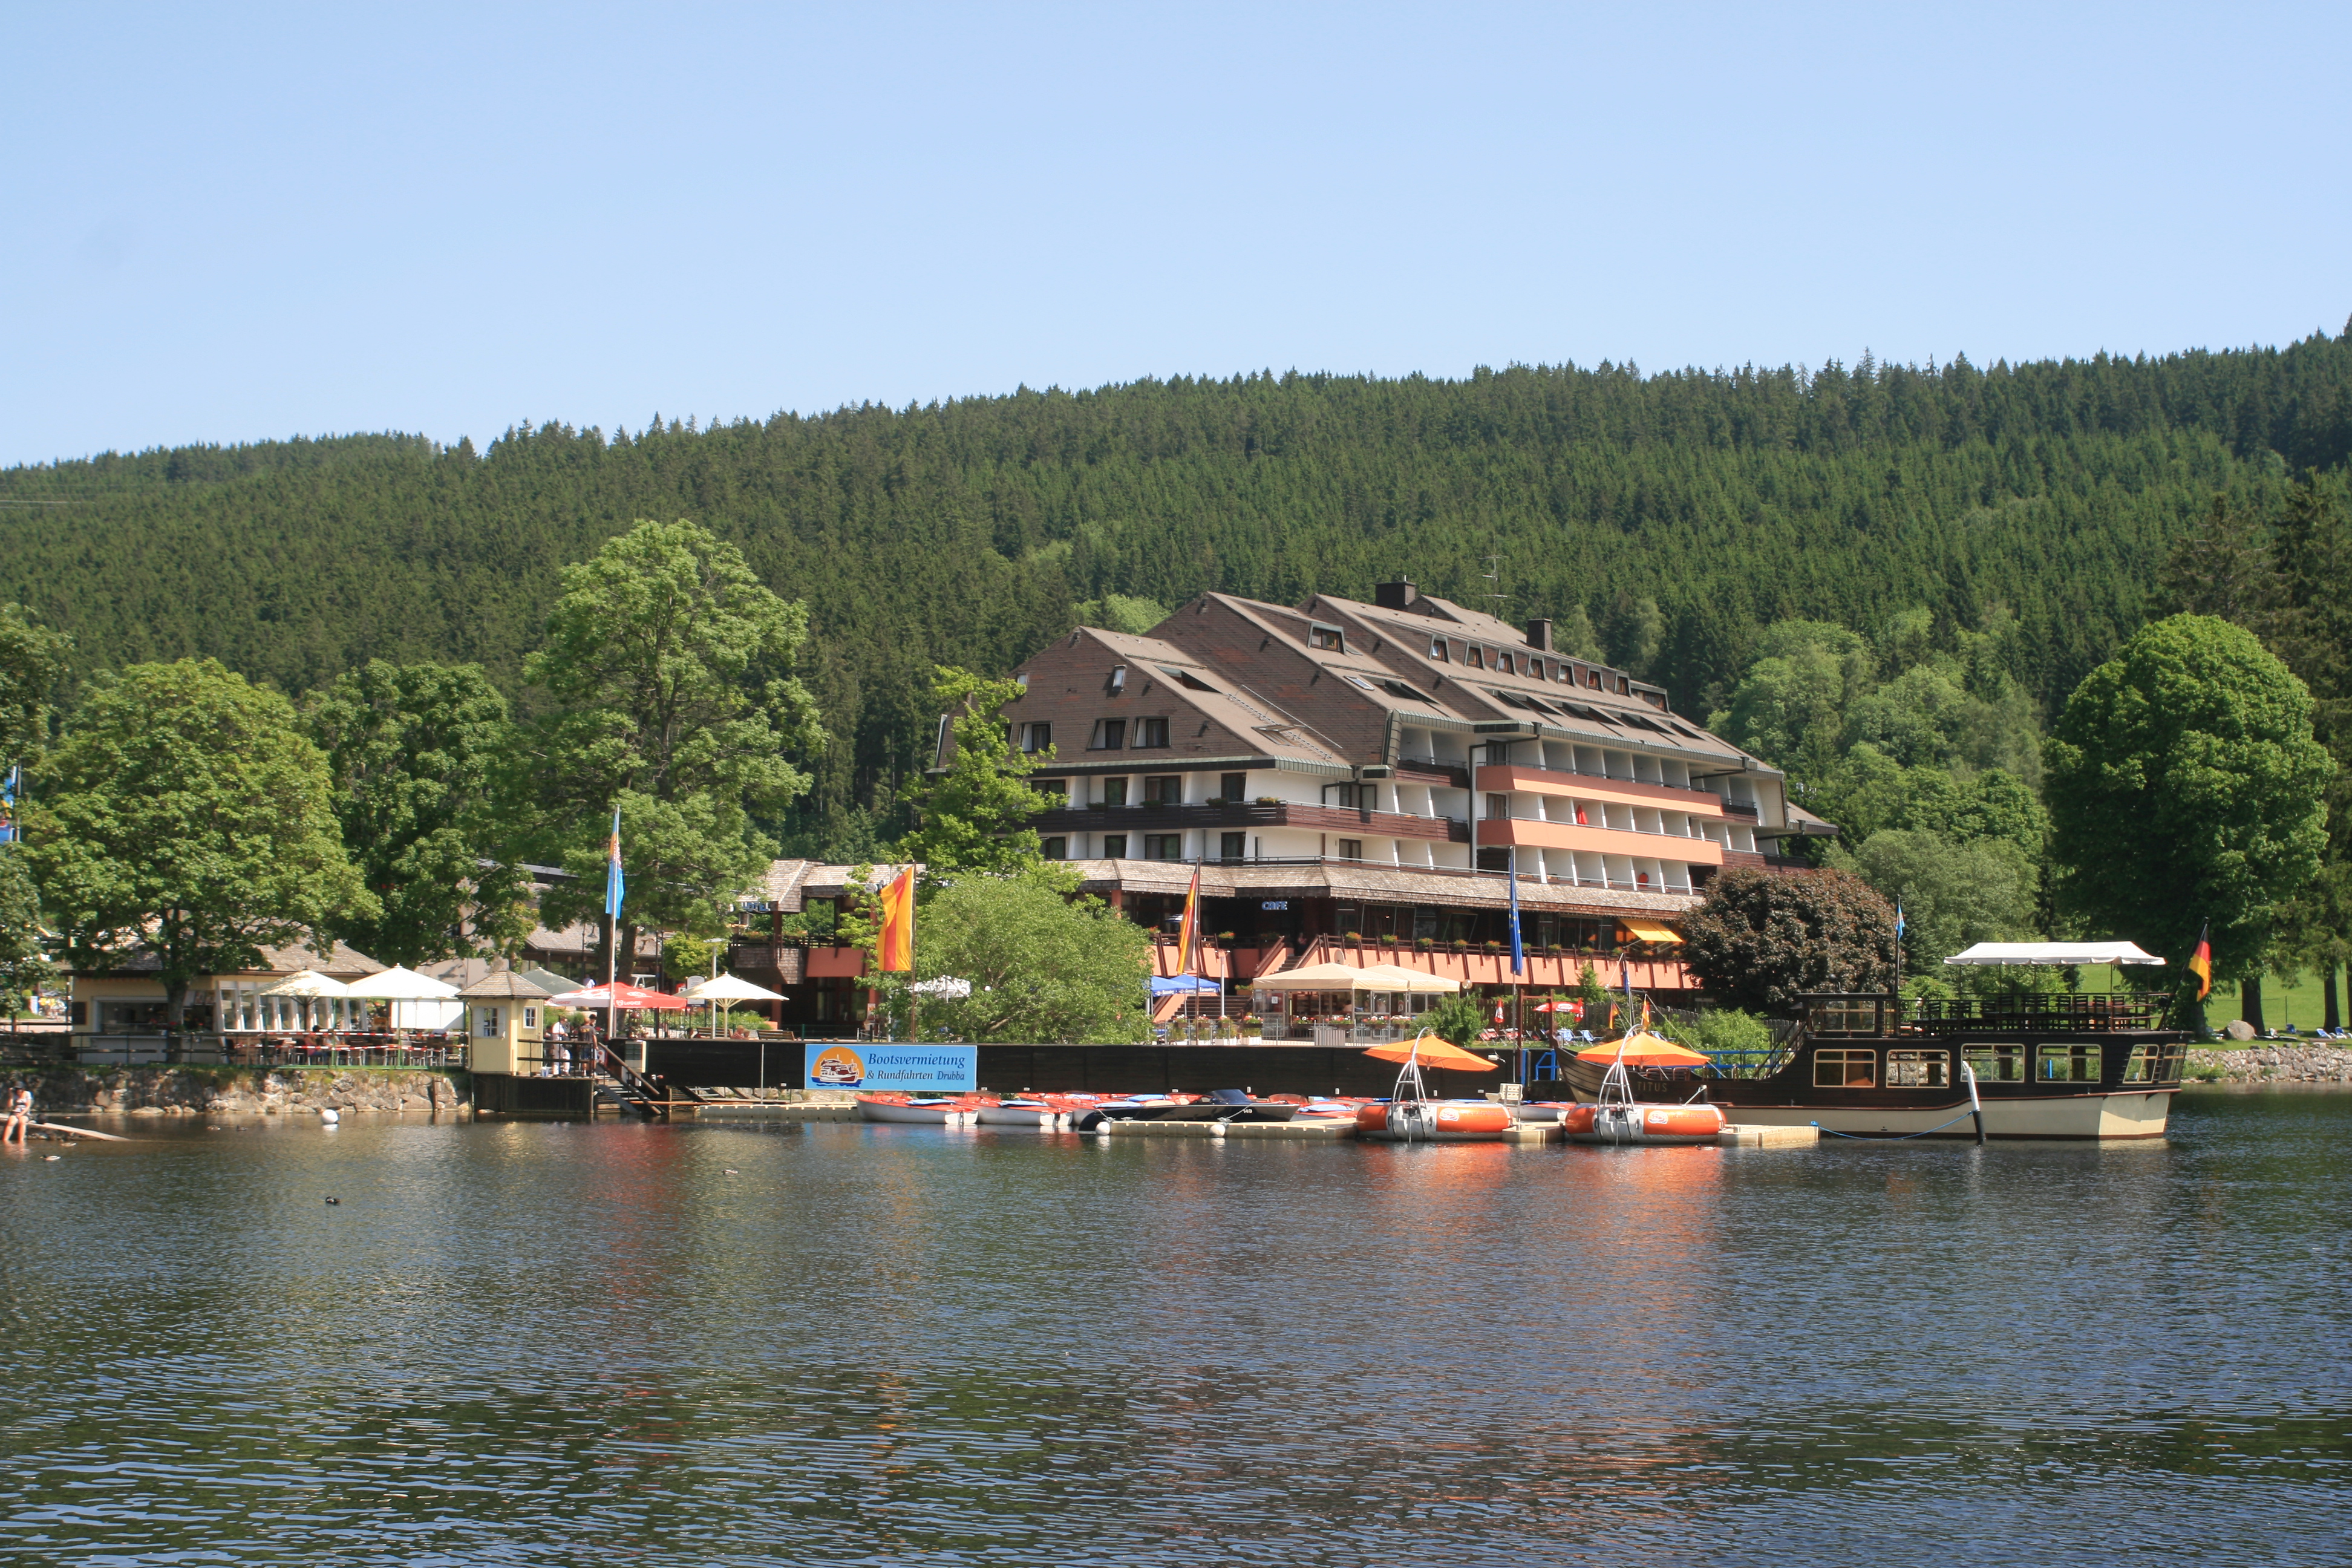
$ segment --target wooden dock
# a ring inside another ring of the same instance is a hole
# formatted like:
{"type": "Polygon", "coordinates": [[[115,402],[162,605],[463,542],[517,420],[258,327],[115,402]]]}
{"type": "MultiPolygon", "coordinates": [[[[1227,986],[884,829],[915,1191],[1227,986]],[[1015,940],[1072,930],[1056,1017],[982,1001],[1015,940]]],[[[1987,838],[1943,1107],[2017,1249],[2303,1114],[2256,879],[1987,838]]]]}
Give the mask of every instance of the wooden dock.
{"type": "Polygon", "coordinates": [[[1282,1122],[1242,1122],[1174,1121],[1134,1119],[1108,1121],[1094,1131],[1103,1134],[1126,1137],[1140,1136],[1234,1140],[1297,1140],[1330,1142],[1355,1137],[1353,1120],[1321,1119],[1282,1122]]]}
{"type": "Polygon", "coordinates": [[[1717,1136],[1718,1145],[1726,1147],[1810,1147],[1818,1145],[1821,1140],[1821,1130],[1811,1125],[1792,1126],[1757,1124],[1731,1124],[1717,1136]]]}

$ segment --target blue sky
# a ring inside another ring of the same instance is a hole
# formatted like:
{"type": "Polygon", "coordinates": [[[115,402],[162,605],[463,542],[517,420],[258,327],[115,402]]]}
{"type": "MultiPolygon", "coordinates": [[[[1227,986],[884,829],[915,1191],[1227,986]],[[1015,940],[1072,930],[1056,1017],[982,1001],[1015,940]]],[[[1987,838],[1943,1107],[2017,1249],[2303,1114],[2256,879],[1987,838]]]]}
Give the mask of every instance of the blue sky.
{"type": "Polygon", "coordinates": [[[0,256],[0,463],[192,442],[392,428],[482,443],[520,420],[639,426],[652,415],[717,418],[1258,368],[1459,375],[1482,363],[1632,361],[1646,368],[1848,359],[2019,358],[2282,342],[2352,317],[2350,7],[1564,5],[131,6],[10,6],[11,89],[0,104],[8,239],[0,256]]]}

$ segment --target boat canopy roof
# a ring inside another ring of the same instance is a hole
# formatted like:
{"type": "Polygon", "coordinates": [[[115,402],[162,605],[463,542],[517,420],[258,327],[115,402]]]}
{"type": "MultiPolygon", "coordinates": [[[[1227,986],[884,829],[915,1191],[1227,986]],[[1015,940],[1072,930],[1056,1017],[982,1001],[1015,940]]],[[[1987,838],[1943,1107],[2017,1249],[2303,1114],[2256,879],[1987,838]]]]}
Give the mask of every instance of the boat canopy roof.
{"type": "Polygon", "coordinates": [[[1979,942],[1942,961],[1948,965],[2044,965],[2129,964],[2163,965],[2166,961],[2126,940],[2086,942],[1979,942]]]}

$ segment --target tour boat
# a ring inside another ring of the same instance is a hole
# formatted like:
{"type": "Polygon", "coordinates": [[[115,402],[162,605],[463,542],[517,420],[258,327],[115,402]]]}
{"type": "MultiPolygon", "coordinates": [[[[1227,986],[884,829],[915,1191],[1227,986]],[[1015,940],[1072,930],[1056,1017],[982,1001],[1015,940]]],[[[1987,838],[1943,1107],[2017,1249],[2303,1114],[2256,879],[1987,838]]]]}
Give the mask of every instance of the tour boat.
{"type": "Polygon", "coordinates": [[[977,1109],[971,1102],[959,1099],[915,1098],[899,1093],[859,1094],[856,1099],[861,1116],[867,1121],[885,1123],[922,1125],[939,1127],[963,1125],[968,1122],[977,1109]]]}
{"type": "Polygon", "coordinates": [[[2006,998],[1913,1003],[1874,994],[1804,996],[1802,1029],[1753,1076],[1715,1079],[1709,1092],[1733,1125],[1815,1126],[1850,1137],[2024,1140],[2147,1140],[2165,1135],[2172,1097],[2181,1087],[2189,1036],[2159,1026],[2168,996],[2138,994],[2056,994],[2006,998]]]}
{"type": "Polygon", "coordinates": [[[1494,1141],[1507,1137],[1517,1124],[1512,1110],[1502,1103],[1485,1100],[1432,1100],[1413,1099],[1363,1104],[1356,1112],[1355,1122],[1359,1138],[1397,1142],[1427,1142],[1494,1141]]]}

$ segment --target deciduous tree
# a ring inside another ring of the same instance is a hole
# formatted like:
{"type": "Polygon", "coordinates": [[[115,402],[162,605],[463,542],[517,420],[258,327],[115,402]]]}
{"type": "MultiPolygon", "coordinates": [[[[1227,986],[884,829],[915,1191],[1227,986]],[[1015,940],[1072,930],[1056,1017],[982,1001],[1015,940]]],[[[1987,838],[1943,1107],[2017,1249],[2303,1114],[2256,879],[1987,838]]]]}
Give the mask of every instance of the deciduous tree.
{"type": "Polygon", "coordinates": [[[1061,881],[1049,876],[968,876],[940,889],[919,911],[916,946],[917,974],[922,978],[951,976],[971,982],[971,995],[960,1002],[922,1002],[921,1023],[926,1035],[942,1027],[958,1037],[977,1041],[1110,1044],[1134,1041],[1144,1032],[1150,937],[1147,931],[1093,898],[1069,899],[1061,881]]]}
{"type": "Polygon", "coordinates": [[[529,889],[496,785],[512,735],[506,701],[478,666],[400,665],[373,660],[311,694],[302,711],[306,731],[327,754],[332,779],[332,801],[345,847],[381,906],[373,915],[351,914],[333,934],[384,963],[411,965],[477,952],[511,950],[530,931],[529,889]]]}
{"type": "Polygon", "coordinates": [[[1024,692],[1019,683],[1009,679],[992,679],[948,666],[937,671],[933,696],[948,718],[951,742],[942,772],[909,781],[902,795],[915,813],[917,826],[898,842],[898,856],[924,865],[927,878],[937,879],[969,872],[1003,874],[1034,866],[1039,860],[1039,837],[1027,821],[1054,801],[1024,782],[1038,764],[1054,757],[1052,749],[1035,754],[1013,749],[999,713],[1024,692]]]}
{"type": "Polygon", "coordinates": [[[564,590],[550,617],[546,645],[526,662],[527,679],[544,690],[554,710],[536,729],[532,746],[542,839],[578,880],[548,893],[542,905],[549,921],[582,920],[601,910],[611,813],[619,808],[627,885],[620,951],[633,952],[638,929],[717,931],[724,903],[759,875],[775,847],[753,826],[753,814],[776,815],[807,788],[809,777],[790,759],[823,745],[814,703],[793,670],[807,634],[806,608],[770,592],[747,567],[740,551],[695,523],[642,521],[564,573],[564,590]]]}
{"type": "Polygon", "coordinates": [[[2335,765],[2313,735],[2311,698],[2303,685],[2247,630],[2210,616],[2179,615],[2145,627],[2083,682],[2064,709],[2047,746],[2047,780],[2059,902],[2099,935],[2126,938],[2179,965],[2210,925],[2216,981],[2259,973],[2285,903],[2311,887],[2326,844],[2324,795],[2335,765]]]}
{"type": "Polygon", "coordinates": [[[331,805],[328,760],[300,731],[293,705],[209,660],[140,665],[99,679],[44,769],[44,789],[28,816],[26,848],[48,912],[76,968],[100,972],[124,964],[143,950],[157,958],[173,1026],[182,1023],[188,987],[198,977],[257,966],[262,948],[310,940],[345,920],[373,917],[375,900],[346,857],[331,805]]]}
{"type": "Polygon", "coordinates": [[[1860,878],[1834,868],[1789,876],[1752,868],[1731,868],[1718,874],[1709,885],[1705,902],[1684,920],[1684,960],[1695,977],[1718,1003],[1751,1011],[1785,1016],[1802,994],[1826,992],[1885,992],[1895,983],[1894,909],[1860,878]]]}

